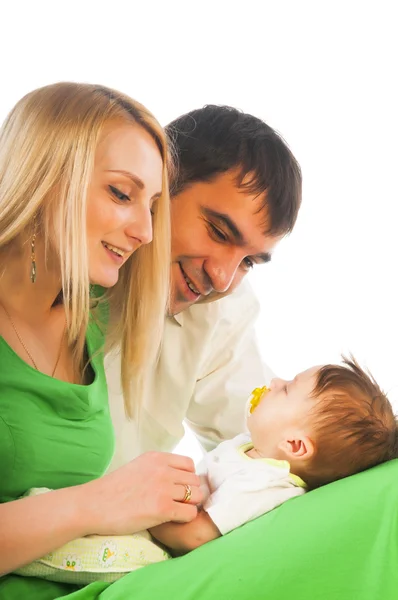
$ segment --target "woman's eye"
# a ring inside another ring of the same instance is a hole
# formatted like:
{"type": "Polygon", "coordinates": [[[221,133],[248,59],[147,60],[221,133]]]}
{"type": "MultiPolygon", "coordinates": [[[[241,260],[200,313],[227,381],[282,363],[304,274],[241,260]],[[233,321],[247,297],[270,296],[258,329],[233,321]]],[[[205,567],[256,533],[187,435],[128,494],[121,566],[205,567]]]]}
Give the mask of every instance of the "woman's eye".
{"type": "Polygon", "coordinates": [[[242,264],[245,270],[249,270],[254,267],[254,262],[248,257],[246,257],[242,262],[242,264]]]}
{"type": "Polygon", "coordinates": [[[129,196],[128,196],[115,187],[111,185],[109,185],[109,188],[113,196],[117,198],[118,200],[123,202],[128,201],[130,200],[129,196]]]}
{"type": "Polygon", "coordinates": [[[213,235],[219,240],[224,242],[228,239],[226,235],[219,229],[211,223],[209,223],[210,228],[213,235]]]}

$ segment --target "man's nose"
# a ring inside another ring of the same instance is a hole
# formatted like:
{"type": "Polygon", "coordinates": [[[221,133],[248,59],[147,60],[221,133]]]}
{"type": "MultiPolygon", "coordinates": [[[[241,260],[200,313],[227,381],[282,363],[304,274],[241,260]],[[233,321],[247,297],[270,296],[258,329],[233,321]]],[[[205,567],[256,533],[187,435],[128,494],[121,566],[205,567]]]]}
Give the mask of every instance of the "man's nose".
{"type": "Polygon", "coordinates": [[[234,280],[241,260],[237,258],[225,260],[217,260],[211,257],[204,264],[204,268],[211,281],[212,286],[215,291],[219,293],[225,293],[230,287],[234,280]]]}

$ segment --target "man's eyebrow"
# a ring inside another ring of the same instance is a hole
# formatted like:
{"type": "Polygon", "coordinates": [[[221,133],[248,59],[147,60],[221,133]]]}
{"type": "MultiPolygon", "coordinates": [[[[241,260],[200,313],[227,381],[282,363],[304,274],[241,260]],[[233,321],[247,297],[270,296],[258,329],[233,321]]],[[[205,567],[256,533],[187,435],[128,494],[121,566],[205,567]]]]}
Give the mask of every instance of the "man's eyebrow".
{"type": "Polygon", "coordinates": [[[119,173],[127,177],[133,181],[141,191],[146,188],[142,180],[136,175],[130,172],[125,170],[112,169],[108,169],[105,171],[115,173],[119,173]]]}
{"type": "Polygon", "coordinates": [[[271,253],[260,253],[253,256],[262,263],[267,263],[271,261],[272,257],[271,253]]]}
{"type": "MultiPolygon", "coordinates": [[[[247,241],[237,225],[231,218],[228,214],[219,212],[212,209],[208,207],[202,206],[201,210],[207,217],[212,218],[222,224],[228,229],[230,234],[232,237],[235,244],[243,247],[248,245],[247,241]]],[[[271,253],[259,253],[252,256],[255,258],[262,263],[267,263],[271,261],[271,253]]]]}

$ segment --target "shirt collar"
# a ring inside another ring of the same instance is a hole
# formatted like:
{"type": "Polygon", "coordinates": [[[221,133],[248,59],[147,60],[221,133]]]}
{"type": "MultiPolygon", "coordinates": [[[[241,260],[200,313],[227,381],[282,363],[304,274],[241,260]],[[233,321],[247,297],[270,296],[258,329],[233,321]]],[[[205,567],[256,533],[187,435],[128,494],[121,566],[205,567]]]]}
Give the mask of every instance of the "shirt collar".
{"type": "Polygon", "coordinates": [[[175,314],[177,315],[173,315],[169,316],[169,319],[176,322],[178,325],[182,327],[184,322],[184,317],[183,312],[179,313],[175,314]]]}

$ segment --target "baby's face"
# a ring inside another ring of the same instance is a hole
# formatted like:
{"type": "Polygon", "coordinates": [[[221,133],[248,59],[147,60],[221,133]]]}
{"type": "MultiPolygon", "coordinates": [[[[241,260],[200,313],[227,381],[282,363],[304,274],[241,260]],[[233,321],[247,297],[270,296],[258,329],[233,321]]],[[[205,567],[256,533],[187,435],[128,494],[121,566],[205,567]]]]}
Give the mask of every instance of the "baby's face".
{"type": "Polygon", "coordinates": [[[259,403],[247,420],[247,424],[255,447],[261,449],[262,445],[268,448],[271,442],[277,443],[288,436],[298,428],[308,427],[308,415],[314,404],[314,399],[310,397],[316,383],[316,376],[320,367],[316,366],[309,369],[297,375],[293,380],[289,381],[276,378],[271,381],[270,391],[264,393],[259,403]]]}

